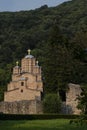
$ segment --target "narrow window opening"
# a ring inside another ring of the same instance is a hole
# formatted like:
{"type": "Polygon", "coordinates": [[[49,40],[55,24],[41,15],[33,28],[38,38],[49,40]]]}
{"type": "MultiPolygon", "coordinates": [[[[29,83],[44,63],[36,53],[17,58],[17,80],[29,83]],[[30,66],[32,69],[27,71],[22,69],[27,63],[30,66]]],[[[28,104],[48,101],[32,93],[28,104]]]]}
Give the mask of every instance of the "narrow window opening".
{"type": "Polygon", "coordinates": [[[24,82],[21,82],[21,86],[24,86],[24,82]]]}
{"type": "Polygon", "coordinates": [[[21,90],[21,93],[23,93],[23,90],[21,90]]]}
{"type": "Polygon", "coordinates": [[[37,80],[37,74],[36,76],[36,82],[37,80]]]}

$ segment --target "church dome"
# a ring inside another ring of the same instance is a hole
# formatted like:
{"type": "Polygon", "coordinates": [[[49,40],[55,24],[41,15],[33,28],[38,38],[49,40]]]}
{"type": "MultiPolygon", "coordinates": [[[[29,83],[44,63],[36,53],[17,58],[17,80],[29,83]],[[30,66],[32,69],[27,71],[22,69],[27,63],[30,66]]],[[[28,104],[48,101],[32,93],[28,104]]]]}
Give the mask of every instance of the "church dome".
{"type": "Polygon", "coordinates": [[[21,68],[19,66],[15,66],[14,68],[21,68]]]}
{"type": "Polygon", "coordinates": [[[28,53],[29,54],[24,57],[26,58],[30,58],[31,59],[35,57],[31,55],[30,52],[31,50],[29,48],[28,53]]]}
{"type": "Polygon", "coordinates": [[[34,58],[34,56],[30,55],[26,55],[25,58],[34,58]]]}

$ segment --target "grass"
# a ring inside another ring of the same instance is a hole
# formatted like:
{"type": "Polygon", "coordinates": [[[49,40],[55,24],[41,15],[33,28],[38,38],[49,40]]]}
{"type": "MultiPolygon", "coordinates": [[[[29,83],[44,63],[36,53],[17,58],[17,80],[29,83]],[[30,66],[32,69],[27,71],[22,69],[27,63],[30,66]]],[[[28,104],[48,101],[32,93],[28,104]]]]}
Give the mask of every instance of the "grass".
{"type": "Polygon", "coordinates": [[[80,126],[82,125],[73,124],[69,124],[69,120],[65,119],[57,119],[53,120],[39,120],[25,121],[0,121],[0,129],[3,130],[85,130],[87,129],[87,125],[84,125],[80,126]]]}

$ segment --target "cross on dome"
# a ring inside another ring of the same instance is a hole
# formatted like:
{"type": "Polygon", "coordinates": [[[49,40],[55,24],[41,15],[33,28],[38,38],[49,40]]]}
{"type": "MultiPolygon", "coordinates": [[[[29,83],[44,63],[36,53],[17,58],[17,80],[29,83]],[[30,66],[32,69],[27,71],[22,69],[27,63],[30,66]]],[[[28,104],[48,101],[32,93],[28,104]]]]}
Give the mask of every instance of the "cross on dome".
{"type": "Polygon", "coordinates": [[[28,51],[28,55],[30,55],[31,50],[29,48],[28,51]]]}
{"type": "Polygon", "coordinates": [[[38,66],[38,61],[36,61],[36,65],[38,66]]]}
{"type": "Polygon", "coordinates": [[[16,66],[18,66],[19,62],[17,60],[16,62],[16,66]]]}
{"type": "Polygon", "coordinates": [[[31,52],[31,50],[29,48],[27,51],[28,53],[29,54],[24,57],[27,58],[33,58],[35,57],[30,54],[31,52]]]}

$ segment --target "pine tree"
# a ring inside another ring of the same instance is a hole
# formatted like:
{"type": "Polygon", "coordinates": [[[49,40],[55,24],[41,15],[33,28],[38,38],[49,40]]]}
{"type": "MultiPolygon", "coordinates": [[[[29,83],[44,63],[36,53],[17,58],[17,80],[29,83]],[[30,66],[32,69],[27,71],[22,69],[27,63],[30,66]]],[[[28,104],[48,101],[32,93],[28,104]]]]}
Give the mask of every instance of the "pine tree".
{"type": "Polygon", "coordinates": [[[45,53],[44,64],[43,68],[44,78],[45,88],[46,92],[56,92],[60,90],[61,89],[65,90],[66,84],[71,77],[70,78],[71,72],[71,66],[70,64],[72,63],[72,59],[70,53],[69,55],[68,45],[68,41],[62,33],[57,25],[54,25],[54,26],[51,31],[50,37],[49,38],[48,43],[46,47],[45,53]]]}

